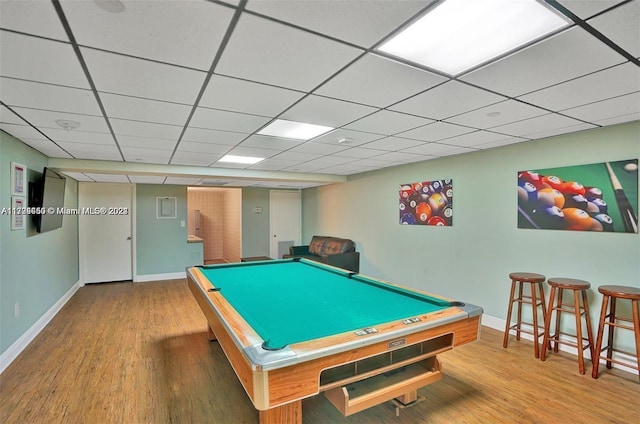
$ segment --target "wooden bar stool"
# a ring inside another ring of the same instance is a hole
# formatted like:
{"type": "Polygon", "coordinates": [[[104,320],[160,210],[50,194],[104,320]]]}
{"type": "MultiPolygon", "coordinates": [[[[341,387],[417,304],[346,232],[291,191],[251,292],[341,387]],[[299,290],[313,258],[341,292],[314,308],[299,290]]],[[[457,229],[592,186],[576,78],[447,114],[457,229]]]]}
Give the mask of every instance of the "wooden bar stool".
{"type": "Polygon", "coordinates": [[[546,357],[547,345],[553,342],[553,351],[558,353],[558,344],[565,344],[577,348],[579,370],[581,374],[585,374],[584,359],[583,353],[585,349],[589,348],[592,359],[594,346],[586,291],[591,287],[590,283],[582,280],[567,278],[550,278],[547,282],[551,287],[548,309],[546,316],[541,360],[544,361],[546,357]],[[574,335],[560,331],[561,313],[568,312],[575,315],[576,327],[576,334],[574,335]],[[563,290],[571,290],[573,295],[573,303],[563,303],[563,290]],[[551,320],[553,311],[556,311],[555,328],[555,332],[551,335],[551,320]],[[570,340],[561,340],[560,335],[570,336],[575,339],[575,343],[570,340]],[[586,338],[583,334],[582,319],[584,315],[586,326],[586,338]],[[582,305],[580,305],[580,298],[582,298],[582,305]]]}
{"type": "Polygon", "coordinates": [[[598,287],[598,291],[603,294],[603,299],[599,322],[598,332],[596,344],[594,351],[594,359],[592,373],[592,378],[598,378],[599,359],[606,361],[606,367],[611,370],[613,362],[615,363],[633,368],[639,371],[640,378],[640,310],[639,306],[640,296],[640,289],[632,287],[612,285],[606,285],[598,287]],[[613,348],[614,334],[615,327],[633,330],[635,337],[636,353],[634,354],[613,348]],[[631,300],[632,319],[616,316],[616,301],[619,299],[631,300]],[[633,365],[627,362],[620,361],[612,358],[614,351],[636,357],[637,365],[633,365]],[[607,346],[602,348],[604,329],[608,325],[608,333],[607,346]],[[620,321],[627,322],[632,322],[632,326],[624,325],[619,323],[620,321]],[[606,349],[606,356],[601,355],[606,349]],[[609,312],[607,315],[607,308],[609,312]]]}
{"type": "Polygon", "coordinates": [[[503,347],[507,349],[509,335],[511,330],[516,330],[516,340],[520,340],[521,333],[530,334],[534,336],[534,349],[535,357],[539,358],[539,337],[543,336],[544,331],[538,324],[538,307],[541,307],[542,311],[543,323],[546,317],[545,300],[543,284],[547,277],[541,274],[524,272],[516,272],[508,274],[512,282],[511,286],[509,303],[504,336],[503,347]],[[522,321],[522,304],[528,304],[532,305],[532,323],[522,321]],[[512,309],[514,303],[517,303],[517,319],[515,324],[511,324],[512,309]],[[523,285],[526,283],[530,284],[530,295],[523,294],[523,285]],[[522,323],[531,327],[531,331],[522,328],[522,323]],[[517,285],[518,297],[514,297],[517,285]]]}

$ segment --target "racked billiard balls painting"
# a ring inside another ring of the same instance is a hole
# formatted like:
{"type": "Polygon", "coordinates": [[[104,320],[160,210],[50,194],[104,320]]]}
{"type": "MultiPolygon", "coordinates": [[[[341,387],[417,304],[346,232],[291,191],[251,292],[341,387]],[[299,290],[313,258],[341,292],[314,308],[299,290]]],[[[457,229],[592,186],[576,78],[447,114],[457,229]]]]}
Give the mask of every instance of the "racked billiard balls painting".
{"type": "Polygon", "coordinates": [[[446,179],[444,180],[438,180],[401,184],[399,192],[399,224],[410,225],[451,226],[453,221],[452,194],[452,179],[446,179]]]}
{"type": "Polygon", "coordinates": [[[638,158],[619,161],[555,168],[525,170],[518,173],[518,228],[612,232],[638,234],[638,158]]]}

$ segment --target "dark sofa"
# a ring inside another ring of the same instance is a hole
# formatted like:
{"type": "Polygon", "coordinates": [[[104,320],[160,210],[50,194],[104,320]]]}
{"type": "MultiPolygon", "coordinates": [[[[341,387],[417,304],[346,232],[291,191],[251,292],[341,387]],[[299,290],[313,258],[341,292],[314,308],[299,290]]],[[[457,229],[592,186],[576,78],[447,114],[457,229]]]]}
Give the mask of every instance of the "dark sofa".
{"type": "Polygon", "coordinates": [[[283,255],[283,258],[304,258],[349,270],[355,272],[359,272],[359,265],[360,253],[355,251],[355,243],[351,240],[334,237],[320,236],[314,235],[309,245],[303,246],[290,246],[288,255],[283,255]]]}

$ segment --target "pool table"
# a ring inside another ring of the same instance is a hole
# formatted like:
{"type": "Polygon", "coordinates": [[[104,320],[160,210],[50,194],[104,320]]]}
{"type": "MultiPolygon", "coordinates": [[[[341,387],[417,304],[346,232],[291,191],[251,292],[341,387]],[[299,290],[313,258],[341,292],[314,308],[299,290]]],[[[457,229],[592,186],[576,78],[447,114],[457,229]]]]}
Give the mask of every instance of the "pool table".
{"type": "Polygon", "coordinates": [[[210,340],[217,340],[259,414],[260,423],[302,423],[302,399],[324,392],[325,396],[346,416],[386,401],[395,400],[400,407],[418,400],[417,389],[441,379],[441,365],[437,354],[478,339],[482,308],[411,289],[305,259],[285,259],[192,267],[187,269],[187,282],[208,322],[210,340]]]}

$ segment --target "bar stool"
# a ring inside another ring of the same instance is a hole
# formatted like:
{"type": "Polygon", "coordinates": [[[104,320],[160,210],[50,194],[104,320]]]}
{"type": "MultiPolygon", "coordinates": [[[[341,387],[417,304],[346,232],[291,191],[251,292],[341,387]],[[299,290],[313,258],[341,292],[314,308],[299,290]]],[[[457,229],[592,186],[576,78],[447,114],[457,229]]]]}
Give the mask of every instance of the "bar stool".
{"type": "Polygon", "coordinates": [[[592,359],[594,346],[586,291],[591,287],[590,283],[582,280],[567,278],[550,278],[547,282],[551,287],[548,309],[546,316],[541,360],[544,361],[546,357],[547,345],[553,342],[553,351],[558,353],[558,344],[565,344],[577,348],[578,354],[579,373],[585,374],[583,351],[589,348],[592,359]],[[560,327],[561,315],[564,311],[575,314],[576,328],[576,335],[565,333],[560,331],[560,327]],[[571,290],[573,295],[573,303],[563,303],[563,290],[571,290]],[[555,328],[555,333],[551,335],[551,320],[553,311],[556,311],[555,328]],[[582,320],[583,314],[585,318],[587,337],[583,337],[582,320]],[[560,340],[560,334],[570,336],[575,339],[575,343],[569,340],[560,340]],[[580,296],[582,299],[582,307],[580,304],[580,296]],[[557,300],[555,297],[557,292],[557,300]]]}
{"type": "Polygon", "coordinates": [[[608,369],[612,369],[612,362],[633,368],[639,371],[640,378],[640,310],[639,306],[640,296],[640,288],[612,285],[607,285],[598,287],[598,291],[603,294],[603,299],[599,323],[592,373],[592,378],[598,378],[599,359],[603,359],[606,363],[608,369]],[[635,336],[636,354],[634,354],[613,348],[614,334],[615,327],[627,329],[633,331],[635,336]],[[625,299],[631,301],[632,319],[616,316],[616,299],[625,299]],[[637,357],[637,366],[634,366],[629,363],[613,359],[612,355],[614,351],[637,357]],[[605,325],[609,326],[608,333],[607,346],[602,348],[603,337],[605,325]],[[633,326],[623,325],[615,321],[632,322],[633,326]],[[601,355],[606,350],[606,356],[601,355]]]}
{"type": "Polygon", "coordinates": [[[547,279],[544,275],[535,273],[523,272],[516,272],[508,274],[512,282],[511,286],[510,295],[503,345],[507,349],[509,335],[511,330],[516,330],[516,340],[520,340],[521,333],[532,334],[534,337],[534,349],[535,357],[539,358],[539,338],[543,335],[544,331],[540,331],[538,323],[538,307],[542,308],[543,323],[546,317],[545,300],[543,286],[543,282],[547,279]],[[528,304],[532,305],[532,323],[522,321],[522,304],[528,304]],[[511,325],[512,308],[514,303],[517,303],[517,320],[515,324],[511,325]],[[530,295],[523,294],[523,285],[526,283],[530,284],[530,295]],[[522,329],[522,323],[532,327],[531,332],[527,329],[522,329]],[[513,297],[517,286],[518,292],[518,296],[513,297]]]}

